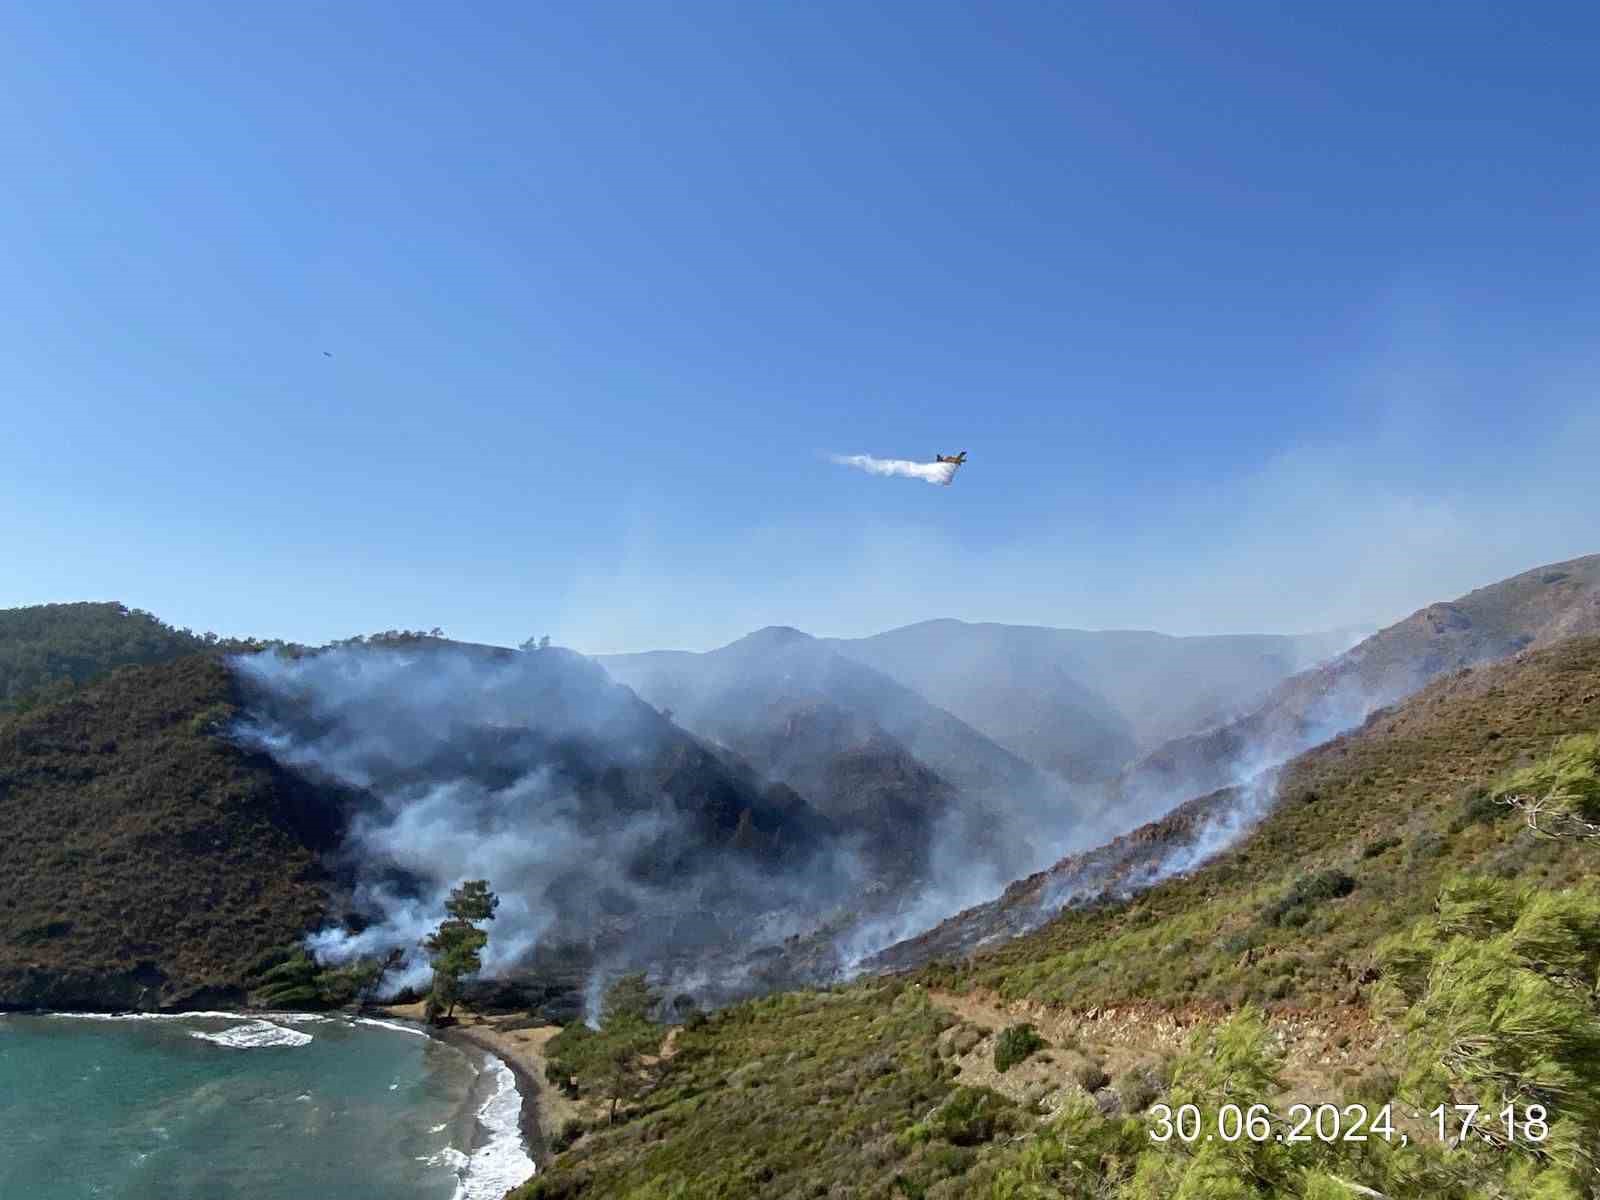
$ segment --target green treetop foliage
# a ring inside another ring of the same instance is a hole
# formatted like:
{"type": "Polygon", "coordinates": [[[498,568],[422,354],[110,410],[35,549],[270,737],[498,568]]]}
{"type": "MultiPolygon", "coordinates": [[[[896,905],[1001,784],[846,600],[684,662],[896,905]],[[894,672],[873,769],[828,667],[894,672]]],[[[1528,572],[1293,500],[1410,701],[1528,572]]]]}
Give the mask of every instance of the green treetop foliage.
{"type": "Polygon", "coordinates": [[[487,880],[468,880],[454,890],[446,903],[446,910],[450,917],[456,920],[475,923],[494,919],[500,899],[488,890],[487,880]]]}
{"type": "Polygon", "coordinates": [[[1476,1103],[1488,1112],[1539,1105],[1548,1113],[1551,1138],[1542,1144],[1511,1138],[1495,1152],[1530,1155],[1578,1195],[1591,1196],[1600,1184],[1592,1149],[1600,1135],[1600,1006],[1595,991],[1600,972],[1600,889],[1592,885],[1558,891],[1516,886],[1500,880],[1461,876],[1450,879],[1440,893],[1437,918],[1379,944],[1382,978],[1376,1001],[1399,1018],[1406,1033],[1406,1071],[1401,1085],[1414,1105],[1476,1103]]]}
{"type": "Polygon", "coordinates": [[[394,963],[368,958],[357,959],[340,967],[325,967],[303,949],[298,949],[281,961],[261,972],[250,997],[256,1006],[284,1009],[340,1007],[352,1003],[365,1004],[375,992],[382,977],[394,963]]]}
{"type": "Polygon", "coordinates": [[[993,1055],[995,1069],[1003,1074],[1013,1066],[1025,1060],[1046,1044],[1033,1025],[1024,1023],[1008,1027],[997,1037],[993,1055]]]}
{"type": "Polygon", "coordinates": [[[643,1059],[659,1046],[661,1032],[648,1018],[660,1000],[649,988],[643,971],[622,976],[609,986],[602,1000],[600,1028],[596,1031],[580,1023],[568,1027],[548,1044],[549,1078],[571,1094],[584,1094],[610,1100],[610,1120],[614,1121],[620,1103],[636,1101],[650,1090],[655,1077],[643,1059]]]}
{"type": "Polygon", "coordinates": [[[647,1021],[651,1012],[658,1002],[658,998],[648,987],[645,973],[641,971],[623,975],[610,985],[603,998],[601,1020],[602,1028],[616,1028],[627,1023],[647,1021]]]}
{"type": "Polygon", "coordinates": [[[469,880],[454,888],[445,904],[448,917],[421,943],[429,955],[434,974],[427,1006],[428,1021],[451,1017],[459,999],[462,981],[482,968],[481,952],[488,940],[488,933],[477,926],[477,922],[492,920],[499,900],[489,889],[487,880],[469,880]]]}
{"type": "Polygon", "coordinates": [[[1534,831],[1550,836],[1600,838],[1600,734],[1586,733],[1565,737],[1548,756],[1539,763],[1508,774],[1493,791],[1494,798],[1523,812],[1534,831]]]}

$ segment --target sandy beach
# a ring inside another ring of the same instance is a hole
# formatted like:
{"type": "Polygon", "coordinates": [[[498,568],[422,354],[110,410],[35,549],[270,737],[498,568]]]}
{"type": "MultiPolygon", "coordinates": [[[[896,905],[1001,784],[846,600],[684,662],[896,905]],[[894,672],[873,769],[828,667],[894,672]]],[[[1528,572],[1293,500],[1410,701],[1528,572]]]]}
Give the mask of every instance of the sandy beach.
{"type": "MultiPolygon", "coordinates": [[[[545,1045],[561,1030],[559,1025],[512,1029],[504,1027],[527,1020],[526,1015],[516,1014],[489,1017],[458,1008],[454,1025],[428,1031],[432,1035],[456,1045],[470,1045],[498,1056],[513,1071],[521,1097],[520,1127],[531,1157],[539,1164],[548,1156],[549,1148],[565,1121],[582,1115],[573,1102],[545,1082],[545,1045]]],[[[377,1011],[398,1019],[423,1024],[424,1003],[407,1005],[385,1006],[377,1011]]]]}

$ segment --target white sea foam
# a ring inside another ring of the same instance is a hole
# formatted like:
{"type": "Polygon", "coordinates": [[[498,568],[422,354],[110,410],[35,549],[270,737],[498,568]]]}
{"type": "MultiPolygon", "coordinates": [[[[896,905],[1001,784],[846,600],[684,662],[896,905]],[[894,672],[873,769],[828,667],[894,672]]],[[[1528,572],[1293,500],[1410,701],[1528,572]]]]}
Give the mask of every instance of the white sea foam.
{"type": "Polygon", "coordinates": [[[112,1022],[158,1020],[239,1020],[246,1017],[268,1019],[277,1024],[311,1024],[327,1022],[334,1019],[318,1013],[265,1011],[247,1013],[239,1011],[205,1011],[100,1013],[90,1012],[55,1012],[39,1014],[57,1019],[91,1020],[112,1022]]]}
{"type": "Polygon", "coordinates": [[[486,1055],[485,1068],[493,1077],[494,1091],[478,1109],[477,1120],[488,1135],[460,1168],[460,1179],[452,1200],[498,1200],[535,1173],[535,1164],[526,1152],[520,1132],[521,1098],[514,1073],[497,1056],[486,1055]]]}
{"type": "Polygon", "coordinates": [[[232,1048],[248,1049],[270,1046],[302,1046],[310,1043],[313,1039],[312,1035],[263,1020],[256,1020],[218,1032],[190,1031],[192,1037],[232,1048]]]}
{"type": "Polygon", "coordinates": [[[429,1036],[426,1031],[415,1026],[373,1018],[357,1018],[354,1023],[357,1024],[425,1037],[429,1036]]]}

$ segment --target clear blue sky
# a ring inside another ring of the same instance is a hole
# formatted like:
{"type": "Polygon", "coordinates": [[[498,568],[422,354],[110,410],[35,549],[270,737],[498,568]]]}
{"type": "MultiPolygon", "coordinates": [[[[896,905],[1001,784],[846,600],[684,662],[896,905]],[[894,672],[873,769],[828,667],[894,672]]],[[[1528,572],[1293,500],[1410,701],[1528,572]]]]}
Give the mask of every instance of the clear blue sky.
{"type": "Polygon", "coordinates": [[[584,651],[712,645],[769,622],[850,635],[935,616],[1207,633],[1379,621],[1546,560],[1599,550],[1600,341],[1600,7],[1573,4],[695,3],[4,4],[0,201],[0,604],[118,598],[192,627],[316,640],[366,629],[442,625],[454,636],[506,642],[544,631],[584,651]],[[923,458],[965,447],[972,458],[951,489],[865,475],[829,463],[830,452],[923,458]]]}

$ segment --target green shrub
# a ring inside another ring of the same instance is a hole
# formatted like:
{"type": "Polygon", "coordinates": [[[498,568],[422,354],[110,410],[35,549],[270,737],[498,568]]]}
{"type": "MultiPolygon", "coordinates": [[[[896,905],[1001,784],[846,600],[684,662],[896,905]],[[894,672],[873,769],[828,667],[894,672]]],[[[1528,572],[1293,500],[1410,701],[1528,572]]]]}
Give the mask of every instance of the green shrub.
{"type": "Polygon", "coordinates": [[[1020,1114],[1010,1100],[989,1088],[964,1086],[956,1089],[927,1122],[928,1134],[956,1146],[974,1146],[990,1141],[999,1133],[1012,1131],[1021,1126],[1020,1114]]]}
{"type": "Polygon", "coordinates": [[[1487,788],[1475,787],[1466,792],[1459,801],[1457,814],[1450,823],[1450,832],[1457,833],[1476,824],[1492,824],[1507,817],[1512,813],[1512,809],[1487,788]]]}
{"type": "Polygon", "coordinates": [[[1229,957],[1235,957],[1260,944],[1260,932],[1255,926],[1232,934],[1217,942],[1217,949],[1223,954],[1229,957]]]}
{"type": "Polygon", "coordinates": [[[994,1064],[997,1071],[1004,1073],[1013,1066],[1025,1060],[1046,1044],[1031,1024],[1024,1023],[1008,1027],[997,1038],[994,1053],[994,1064]]]}
{"type": "Polygon", "coordinates": [[[1440,856],[1445,851],[1445,837],[1433,830],[1425,830],[1417,835],[1412,841],[1407,851],[1406,860],[1408,865],[1420,864],[1440,856]]]}
{"type": "Polygon", "coordinates": [[[1122,1106],[1122,1111],[1130,1115],[1140,1113],[1162,1095],[1162,1086],[1158,1077],[1152,1069],[1140,1065],[1125,1072],[1116,1080],[1114,1087],[1122,1106]]]}
{"type": "Polygon", "coordinates": [[[1297,879],[1284,896],[1263,909],[1261,917],[1266,924],[1295,926],[1304,925],[1310,916],[1310,909],[1327,901],[1349,895],[1356,887],[1356,880],[1343,870],[1331,869],[1297,879]]]}

